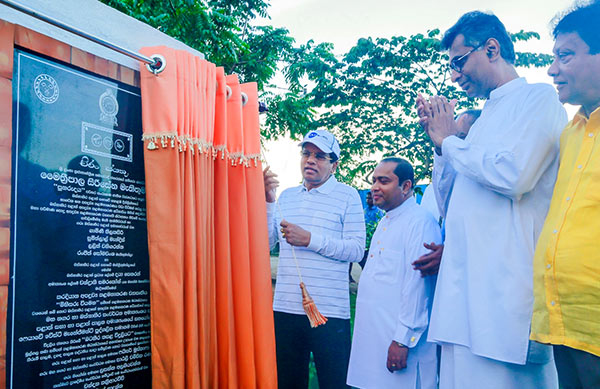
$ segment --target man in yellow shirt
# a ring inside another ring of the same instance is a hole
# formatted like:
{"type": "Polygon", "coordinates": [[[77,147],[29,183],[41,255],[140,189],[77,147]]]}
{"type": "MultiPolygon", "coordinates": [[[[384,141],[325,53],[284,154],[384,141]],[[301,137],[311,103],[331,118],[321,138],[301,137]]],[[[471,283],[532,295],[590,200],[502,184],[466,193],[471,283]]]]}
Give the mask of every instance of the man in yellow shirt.
{"type": "Polygon", "coordinates": [[[559,19],[554,28],[554,61],[548,71],[557,87],[560,102],[582,106],[579,111],[563,132],[560,142],[560,166],[550,208],[536,248],[534,263],[534,304],[531,335],[531,339],[553,345],[560,384],[564,388],[600,388],[600,107],[600,0],[595,0],[586,5],[577,7],[559,19]]]}

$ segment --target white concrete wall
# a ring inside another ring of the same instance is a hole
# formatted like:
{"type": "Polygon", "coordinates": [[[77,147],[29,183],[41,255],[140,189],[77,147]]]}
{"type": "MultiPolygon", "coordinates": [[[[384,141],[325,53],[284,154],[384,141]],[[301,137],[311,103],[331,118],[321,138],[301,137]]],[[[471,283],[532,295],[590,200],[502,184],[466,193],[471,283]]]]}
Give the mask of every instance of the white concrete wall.
{"type": "MultiPolygon", "coordinates": [[[[120,12],[95,0],[14,0],[17,2],[40,13],[118,46],[137,52],[141,47],[161,45],[187,50],[197,55],[203,56],[202,54],[152,27],[120,12]]],[[[20,25],[90,53],[136,70],[139,70],[140,62],[115,51],[73,34],[0,3],[0,18],[11,23],[20,25]]]]}

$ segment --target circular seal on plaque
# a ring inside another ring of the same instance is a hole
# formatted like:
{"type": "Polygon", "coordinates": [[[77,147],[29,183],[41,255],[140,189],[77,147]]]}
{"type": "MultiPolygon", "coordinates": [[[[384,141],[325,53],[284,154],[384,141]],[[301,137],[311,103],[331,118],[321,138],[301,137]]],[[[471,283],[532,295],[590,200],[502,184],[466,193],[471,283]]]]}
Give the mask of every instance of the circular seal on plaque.
{"type": "Polygon", "coordinates": [[[106,136],[103,140],[103,145],[106,150],[110,151],[113,147],[113,142],[111,138],[107,137],[106,136]]]}
{"type": "Polygon", "coordinates": [[[103,115],[114,118],[117,115],[119,108],[118,102],[112,91],[108,89],[99,97],[99,103],[100,109],[103,115]]]}
{"type": "Polygon", "coordinates": [[[101,135],[97,134],[93,134],[91,138],[92,144],[97,147],[100,147],[102,144],[102,140],[103,142],[101,135]]]}
{"type": "Polygon", "coordinates": [[[45,74],[40,74],[35,78],[34,83],[34,91],[37,97],[43,102],[47,104],[51,104],[56,102],[59,96],[59,87],[56,81],[52,76],[45,74]]]}
{"type": "Polygon", "coordinates": [[[115,146],[116,151],[121,152],[125,149],[125,145],[123,141],[121,139],[117,139],[114,143],[114,148],[115,146]]]}

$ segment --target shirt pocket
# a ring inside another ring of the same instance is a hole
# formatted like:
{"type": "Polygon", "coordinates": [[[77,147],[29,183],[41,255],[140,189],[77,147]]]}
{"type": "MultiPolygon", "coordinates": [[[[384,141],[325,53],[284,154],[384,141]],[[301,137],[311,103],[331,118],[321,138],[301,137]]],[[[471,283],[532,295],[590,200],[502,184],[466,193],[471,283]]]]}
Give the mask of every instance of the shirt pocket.
{"type": "Polygon", "coordinates": [[[383,283],[390,284],[398,282],[402,270],[403,262],[403,252],[389,249],[385,248],[376,248],[378,253],[373,258],[369,258],[368,261],[373,259],[372,267],[372,276],[375,281],[383,283]]]}

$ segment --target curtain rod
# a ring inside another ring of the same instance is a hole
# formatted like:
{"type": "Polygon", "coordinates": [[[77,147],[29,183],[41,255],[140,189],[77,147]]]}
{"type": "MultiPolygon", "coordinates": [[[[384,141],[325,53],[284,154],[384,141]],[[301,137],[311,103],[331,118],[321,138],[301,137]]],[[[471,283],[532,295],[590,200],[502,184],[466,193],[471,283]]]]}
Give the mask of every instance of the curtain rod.
{"type": "Polygon", "coordinates": [[[156,74],[160,73],[166,65],[164,57],[157,55],[153,55],[152,57],[148,57],[106,41],[57,20],[11,0],[0,0],[0,3],[26,14],[50,24],[79,36],[111,49],[125,55],[135,59],[146,64],[147,69],[153,73],[156,74]]]}
{"type": "MultiPolygon", "coordinates": [[[[43,21],[79,36],[116,51],[146,64],[146,68],[155,75],[163,71],[166,66],[166,59],[161,55],[155,54],[150,57],[145,56],[133,51],[124,48],[101,39],[57,20],[11,0],[0,0],[0,4],[3,4],[9,7],[43,21]]],[[[263,102],[259,102],[259,113],[263,113],[268,111],[267,105],[263,102]]]]}

